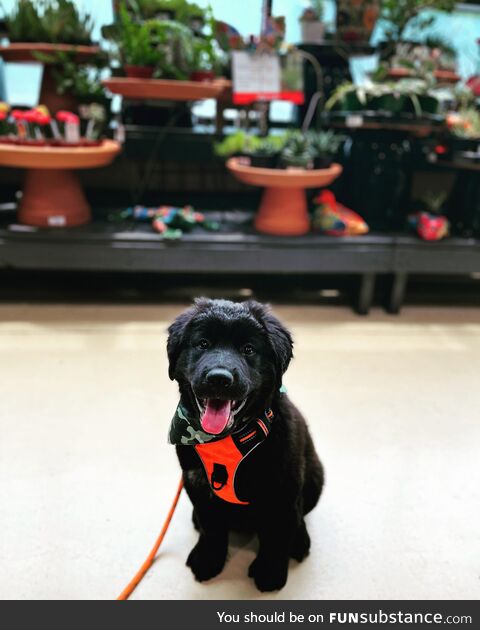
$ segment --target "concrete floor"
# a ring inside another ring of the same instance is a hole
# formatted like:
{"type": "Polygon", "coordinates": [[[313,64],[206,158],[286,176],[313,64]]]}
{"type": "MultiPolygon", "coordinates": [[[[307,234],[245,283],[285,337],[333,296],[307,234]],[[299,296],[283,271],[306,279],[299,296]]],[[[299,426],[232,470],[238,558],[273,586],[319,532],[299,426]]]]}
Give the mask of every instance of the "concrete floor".
{"type": "MultiPolygon", "coordinates": [[[[301,565],[292,564],[288,585],[277,597],[289,599],[478,598],[480,594],[480,453],[480,317],[478,309],[408,309],[398,319],[376,311],[362,320],[345,308],[279,307],[276,312],[292,327],[296,341],[296,357],[285,380],[290,393],[308,419],[329,479],[321,505],[307,518],[312,540],[312,555],[301,565]]],[[[0,598],[113,599],[132,576],[156,538],[180,475],[173,448],[166,443],[166,431],[177,400],[176,387],[168,380],[165,352],[165,328],[180,306],[0,306],[0,598]]],[[[225,572],[207,585],[196,583],[183,563],[195,540],[189,502],[184,494],[158,560],[134,595],[135,599],[260,598],[246,574],[255,552],[254,542],[235,538],[225,572]]]]}

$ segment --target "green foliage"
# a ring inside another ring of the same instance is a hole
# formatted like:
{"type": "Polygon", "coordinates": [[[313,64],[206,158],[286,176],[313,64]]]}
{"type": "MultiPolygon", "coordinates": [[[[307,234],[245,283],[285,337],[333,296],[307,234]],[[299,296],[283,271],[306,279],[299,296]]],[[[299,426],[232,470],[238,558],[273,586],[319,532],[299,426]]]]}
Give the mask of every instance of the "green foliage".
{"type": "Polygon", "coordinates": [[[107,99],[101,80],[101,71],[105,66],[105,60],[102,56],[97,59],[94,68],[80,65],[75,62],[75,53],[56,52],[55,54],[35,53],[35,57],[40,61],[52,65],[51,71],[56,83],[56,89],[59,94],[70,94],[74,96],[81,102],[91,102],[104,103],[107,99]]]}
{"type": "Polygon", "coordinates": [[[90,14],[80,14],[73,0],[19,0],[11,14],[5,16],[6,27],[11,41],[62,43],[75,45],[90,44],[93,24],[90,14]]]}
{"type": "Polygon", "coordinates": [[[154,66],[158,64],[159,60],[159,53],[152,40],[152,31],[150,23],[142,23],[134,20],[127,10],[125,6],[121,4],[119,15],[119,27],[116,33],[118,38],[117,41],[122,62],[129,65],[148,66],[154,66]]]}
{"type": "Polygon", "coordinates": [[[201,17],[206,21],[207,15],[207,10],[195,3],[184,0],[129,0],[129,6],[140,16],[144,19],[155,19],[161,13],[165,11],[170,11],[174,13],[174,20],[190,27],[192,18],[201,17]]]}
{"type": "Polygon", "coordinates": [[[240,131],[233,134],[228,135],[220,142],[214,144],[214,151],[217,156],[225,158],[244,152],[247,141],[247,133],[240,131]]]}
{"type": "Polygon", "coordinates": [[[326,110],[337,108],[341,110],[348,110],[346,103],[346,97],[351,94],[356,95],[358,102],[362,105],[364,109],[376,109],[375,102],[384,97],[392,97],[395,99],[399,99],[403,97],[403,100],[412,104],[415,114],[420,117],[423,113],[422,106],[422,100],[427,97],[439,101],[433,89],[433,83],[426,78],[425,79],[409,78],[400,80],[396,82],[386,82],[380,83],[374,82],[367,85],[359,86],[352,83],[344,83],[339,86],[329,98],[325,105],[326,110]]]}
{"type": "Polygon", "coordinates": [[[43,20],[45,27],[49,32],[51,36],[51,41],[72,44],[87,44],[91,43],[91,35],[93,28],[93,22],[91,16],[88,14],[81,15],[76,6],[74,0],[54,0],[56,1],[46,3],[44,11],[43,20]]]}
{"type": "Polygon", "coordinates": [[[381,17],[386,23],[386,31],[387,39],[393,42],[396,42],[401,40],[407,27],[413,25],[419,29],[423,29],[431,25],[435,18],[431,16],[427,16],[423,12],[430,9],[451,12],[455,5],[455,0],[382,0],[381,17]]]}
{"type": "Polygon", "coordinates": [[[345,136],[336,133],[332,130],[327,130],[325,131],[311,131],[307,132],[307,137],[310,143],[310,145],[315,156],[332,156],[337,155],[346,138],[345,136]]]}
{"type": "Polygon", "coordinates": [[[445,191],[438,192],[428,191],[423,194],[421,198],[419,199],[428,211],[434,214],[439,214],[440,211],[448,196],[445,191]]]}
{"type": "Polygon", "coordinates": [[[284,165],[289,166],[303,168],[307,168],[311,166],[315,154],[308,136],[299,131],[291,131],[288,135],[285,145],[281,153],[281,160],[284,165]]]}
{"type": "Polygon", "coordinates": [[[36,7],[38,3],[31,0],[19,0],[12,12],[5,16],[6,27],[11,41],[20,41],[31,42],[48,41],[48,35],[41,17],[36,7]]]}

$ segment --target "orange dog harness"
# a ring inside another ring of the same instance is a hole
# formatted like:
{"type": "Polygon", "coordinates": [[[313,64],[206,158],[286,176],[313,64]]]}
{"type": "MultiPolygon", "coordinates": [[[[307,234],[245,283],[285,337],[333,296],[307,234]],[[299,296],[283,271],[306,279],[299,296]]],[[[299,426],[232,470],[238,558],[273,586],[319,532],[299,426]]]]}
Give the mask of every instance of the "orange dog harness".
{"type": "Polygon", "coordinates": [[[270,432],[274,414],[271,409],[267,409],[263,418],[254,420],[241,430],[220,440],[195,445],[194,447],[202,462],[211,488],[216,495],[227,502],[244,505],[248,505],[248,502],[240,500],[235,491],[235,477],[241,463],[254,449],[266,439],[270,432]]]}

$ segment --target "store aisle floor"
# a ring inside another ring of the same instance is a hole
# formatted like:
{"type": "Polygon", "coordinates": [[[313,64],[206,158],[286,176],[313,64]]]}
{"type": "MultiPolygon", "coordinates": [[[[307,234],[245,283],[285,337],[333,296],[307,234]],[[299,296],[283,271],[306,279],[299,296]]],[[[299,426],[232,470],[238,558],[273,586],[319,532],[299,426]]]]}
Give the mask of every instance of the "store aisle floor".
{"type": "MultiPolygon", "coordinates": [[[[480,471],[477,448],[480,442],[480,317],[478,309],[409,309],[397,319],[376,311],[362,320],[346,310],[310,307],[275,309],[293,331],[296,342],[295,358],[285,380],[291,396],[307,417],[327,473],[327,486],[320,505],[307,519],[313,543],[310,557],[301,566],[292,562],[288,584],[279,594],[259,595],[245,573],[255,554],[255,541],[234,537],[226,570],[209,584],[197,584],[183,563],[196,538],[191,522],[191,508],[184,494],[157,562],[133,597],[140,599],[231,599],[277,597],[290,599],[477,598],[480,594],[480,471]]],[[[180,474],[174,451],[166,442],[166,431],[177,401],[176,387],[168,380],[165,350],[165,328],[180,306],[30,306],[0,305],[0,598],[113,599],[130,579],[152,545],[171,502],[180,474]]]]}

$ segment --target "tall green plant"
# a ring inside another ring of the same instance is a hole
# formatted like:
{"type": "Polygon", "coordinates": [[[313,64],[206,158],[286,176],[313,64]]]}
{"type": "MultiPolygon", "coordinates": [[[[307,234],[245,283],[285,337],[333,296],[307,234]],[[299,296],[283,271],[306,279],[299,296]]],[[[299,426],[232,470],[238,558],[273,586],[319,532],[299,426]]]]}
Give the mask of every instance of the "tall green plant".
{"type": "Polygon", "coordinates": [[[10,14],[4,12],[7,31],[12,41],[36,42],[76,44],[90,44],[93,25],[92,17],[88,14],[81,14],[73,0],[19,0],[10,14]]]}
{"type": "Polygon", "coordinates": [[[425,11],[432,10],[446,11],[448,12],[452,11],[455,5],[455,0],[382,0],[381,15],[381,19],[386,22],[386,33],[387,37],[390,42],[396,42],[401,41],[404,35],[406,28],[413,25],[417,28],[425,28],[431,25],[435,18],[431,15],[425,15],[425,11]]]}
{"type": "Polygon", "coordinates": [[[119,12],[119,27],[116,33],[120,56],[123,63],[128,65],[149,66],[155,66],[159,61],[159,54],[153,43],[152,38],[151,29],[148,23],[141,23],[134,20],[126,9],[125,5],[121,5],[119,12]]]}

